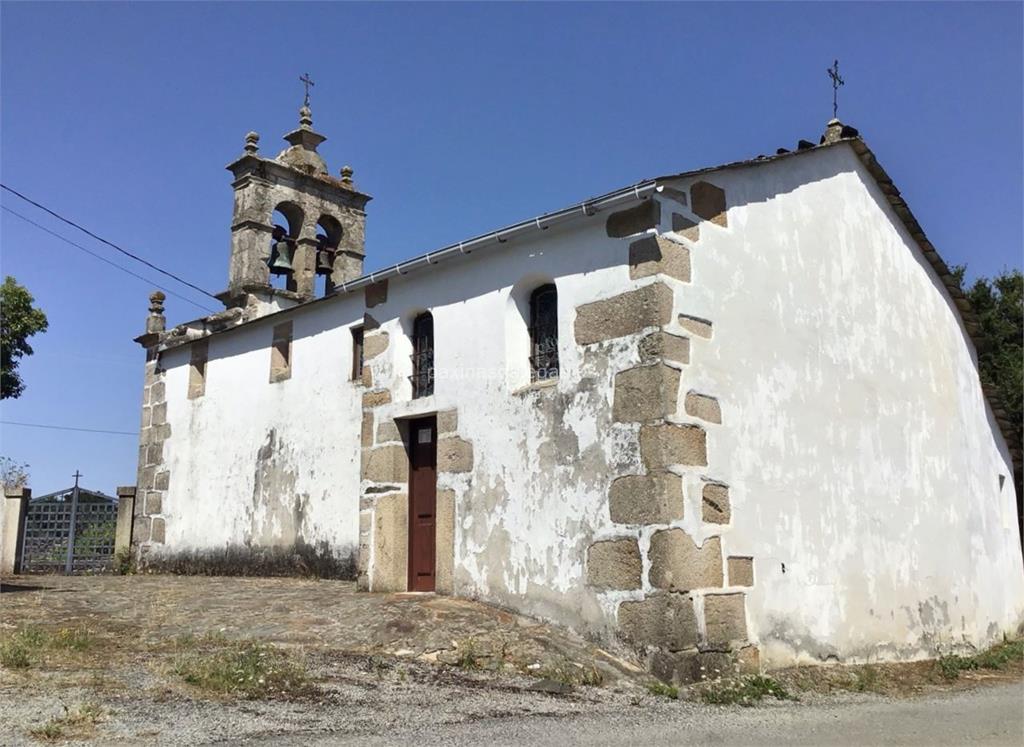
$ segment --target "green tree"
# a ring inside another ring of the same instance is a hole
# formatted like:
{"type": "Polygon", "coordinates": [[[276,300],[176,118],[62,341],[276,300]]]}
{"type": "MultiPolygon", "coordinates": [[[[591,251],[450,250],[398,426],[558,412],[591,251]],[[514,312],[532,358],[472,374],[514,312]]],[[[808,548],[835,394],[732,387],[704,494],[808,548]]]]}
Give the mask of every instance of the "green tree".
{"type": "MultiPolygon", "coordinates": [[[[1001,397],[1011,421],[1020,432],[1024,418],[1024,312],[1024,276],[1019,269],[1004,271],[992,279],[979,277],[964,291],[976,314],[981,328],[981,340],[978,351],[979,371],[982,381],[994,387],[1001,397]]],[[[965,267],[960,265],[953,270],[962,287],[965,267]]]]}
{"type": "Polygon", "coordinates": [[[15,398],[23,393],[25,386],[17,369],[21,358],[34,352],[27,341],[28,338],[47,329],[48,321],[43,311],[33,306],[34,298],[25,287],[18,284],[12,276],[7,276],[0,288],[0,399],[15,398]]]}

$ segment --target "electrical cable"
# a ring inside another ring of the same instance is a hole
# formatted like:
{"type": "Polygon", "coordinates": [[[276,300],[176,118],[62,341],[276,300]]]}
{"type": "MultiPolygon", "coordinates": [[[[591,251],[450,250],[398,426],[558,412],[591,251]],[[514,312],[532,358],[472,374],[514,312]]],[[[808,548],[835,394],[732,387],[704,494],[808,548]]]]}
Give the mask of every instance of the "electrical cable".
{"type": "Polygon", "coordinates": [[[175,297],[185,301],[207,312],[214,313],[214,310],[209,308],[152,281],[147,278],[117,264],[79,244],[70,240],[6,206],[0,205],[0,209],[45,232],[105,263],[134,277],[175,297]]]}
{"type": "Polygon", "coordinates": [[[139,436],[138,432],[130,432],[110,430],[63,426],[41,424],[13,421],[0,421],[0,424],[25,427],[30,427],[46,429],[70,431],[122,435],[139,436]]]}
{"type": "Polygon", "coordinates": [[[0,183],[0,187],[58,219],[85,233],[95,239],[111,247],[134,260],[139,262],[209,297],[219,301],[215,295],[144,259],[128,251],[114,243],[101,237],[80,225],[39,203],[5,184],[0,183]]]}

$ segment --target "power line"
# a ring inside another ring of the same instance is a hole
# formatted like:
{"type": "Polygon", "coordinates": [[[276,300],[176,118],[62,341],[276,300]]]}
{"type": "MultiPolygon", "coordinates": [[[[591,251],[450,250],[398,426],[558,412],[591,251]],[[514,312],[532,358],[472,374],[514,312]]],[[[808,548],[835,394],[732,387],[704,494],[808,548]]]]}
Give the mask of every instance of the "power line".
{"type": "Polygon", "coordinates": [[[147,278],[121,266],[81,245],[74,242],[6,206],[0,205],[0,209],[45,232],[105,263],[134,277],[144,281],[148,284],[208,312],[212,313],[215,311],[152,281],[147,278]]]}
{"type": "Polygon", "coordinates": [[[30,427],[46,429],[70,431],[122,435],[139,436],[138,432],[130,432],[110,430],[75,427],[62,426],[23,422],[11,421],[0,421],[0,424],[26,427],[30,427]]]}
{"type": "Polygon", "coordinates": [[[101,237],[82,226],[37,202],[5,184],[0,183],[0,187],[58,219],[85,233],[95,239],[111,247],[134,260],[139,262],[215,300],[219,300],[216,296],[174,274],[169,272],[101,237]]]}

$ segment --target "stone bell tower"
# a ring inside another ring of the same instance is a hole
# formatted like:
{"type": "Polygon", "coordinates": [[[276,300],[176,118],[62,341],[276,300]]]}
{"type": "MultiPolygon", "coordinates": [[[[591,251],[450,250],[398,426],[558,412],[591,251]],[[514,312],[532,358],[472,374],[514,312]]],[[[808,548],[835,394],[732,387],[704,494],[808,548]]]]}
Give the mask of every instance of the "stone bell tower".
{"type": "Polygon", "coordinates": [[[233,173],[234,202],[228,288],[217,296],[228,306],[252,306],[254,301],[271,302],[280,307],[311,300],[314,296],[318,248],[322,250],[320,260],[321,274],[328,274],[328,289],[362,275],[364,255],[365,206],[371,198],[355,189],[351,167],[342,167],[339,178],[330,176],[325,162],[316,149],[326,138],[313,130],[308,98],[299,112],[299,127],[284,136],[289,145],[274,158],[265,158],[258,154],[259,135],[251,131],[246,137],[243,155],[226,167],[233,173]],[[287,289],[272,288],[268,265],[273,238],[275,210],[285,216],[287,240],[294,253],[292,274],[287,280],[287,289]]]}

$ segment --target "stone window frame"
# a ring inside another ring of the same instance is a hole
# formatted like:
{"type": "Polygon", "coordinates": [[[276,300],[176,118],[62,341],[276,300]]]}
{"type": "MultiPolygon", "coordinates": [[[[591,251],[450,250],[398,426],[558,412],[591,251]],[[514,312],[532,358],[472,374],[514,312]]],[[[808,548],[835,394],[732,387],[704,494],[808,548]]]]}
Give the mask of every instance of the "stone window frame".
{"type": "Polygon", "coordinates": [[[201,397],[205,394],[206,372],[208,361],[209,339],[196,340],[191,346],[190,355],[188,386],[188,399],[195,399],[201,397]]]}
{"type": "Polygon", "coordinates": [[[277,383],[291,378],[292,364],[293,322],[290,320],[273,326],[270,362],[270,383],[277,383]]]}
{"type": "Polygon", "coordinates": [[[558,295],[557,286],[552,282],[538,286],[529,295],[529,325],[528,330],[530,342],[530,380],[531,384],[558,379],[560,374],[558,311],[558,295]],[[541,319],[542,310],[540,302],[543,296],[551,293],[553,299],[550,303],[550,314],[541,319]],[[542,370],[546,372],[542,377],[542,370]]]}

